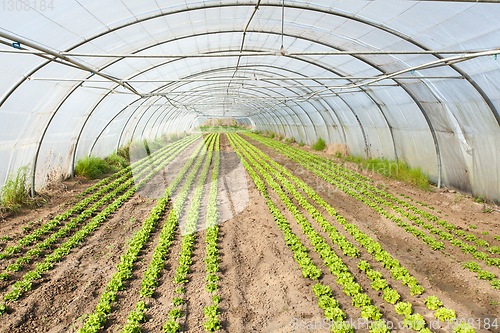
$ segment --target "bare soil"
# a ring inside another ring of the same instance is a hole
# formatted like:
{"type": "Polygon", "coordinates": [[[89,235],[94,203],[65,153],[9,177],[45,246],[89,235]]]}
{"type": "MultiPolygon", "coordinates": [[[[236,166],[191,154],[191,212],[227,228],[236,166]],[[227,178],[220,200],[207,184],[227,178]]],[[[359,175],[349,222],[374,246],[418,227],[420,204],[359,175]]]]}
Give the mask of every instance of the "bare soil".
{"type": "MultiPolygon", "coordinates": [[[[237,214],[236,203],[242,204],[228,186],[220,186],[218,197],[222,217],[219,225],[220,269],[219,289],[222,332],[291,332],[291,320],[320,321],[324,315],[312,290],[313,280],[304,278],[264,201],[247,173],[248,205],[237,214]]],[[[187,156],[177,158],[165,173],[158,174],[144,190],[137,193],[106,221],[89,237],[69,254],[17,301],[9,304],[9,311],[0,318],[0,332],[75,332],[82,327],[86,315],[93,311],[135,231],[139,230],[143,222],[172,178],[185,164],[187,156]]],[[[287,158],[253,140],[249,141],[305,181],[342,215],[376,240],[408,269],[427,291],[423,296],[413,296],[389,276],[383,276],[400,291],[403,299],[412,303],[414,309],[430,320],[433,312],[423,307],[422,299],[429,295],[438,295],[445,306],[455,309],[459,318],[497,318],[500,311],[500,293],[491,289],[488,282],[476,279],[475,274],[461,268],[461,263],[472,259],[449,245],[445,251],[434,251],[357,200],[344,194],[287,158]]],[[[492,245],[500,245],[492,236],[500,234],[500,212],[483,213],[483,206],[447,189],[434,189],[429,192],[374,174],[366,175],[388,186],[391,194],[401,193],[430,205],[421,208],[439,216],[486,240],[492,245]],[[489,231],[489,236],[481,235],[482,231],[489,231]],[[473,223],[478,229],[469,229],[473,223]]],[[[211,304],[211,294],[205,291],[205,231],[203,227],[208,197],[208,187],[212,174],[210,170],[203,194],[199,230],[196,236],[191,272],[184,297],[187,302],[181,324],[183,332],[205,332],[202,325],[205,321],[202,308],[211,304]]],[[[71,199],[95,182],[76,179],[63,182],[66,188],[54,193],[46,206],[7,217],[0,225],[0,237],[11,236],[14,240],[0,242],[0,250],[15,244],[17,240],[41,223],[46,222],[69,207],[71,199]],[[29,221],[34,223],[24,230],[29,221]]],[[[143,332],[160,332],[172,307],[172,297],[177,296],[173,291],[177,286],[173,283],[183,236],[178,229],[168,254],[153,298],[147,300],[146,322],[141,327],[143,332]]],[[[130,311],[139,299],[140,281],[148,265],[169,211],[167,209],[141,252],[133,270],[133,279],[126,281],[126,289],[120,292],[103,332],[116,332],[122,328],[130,311]]],[[[345,262],[360,284],[381,310],[386,319],[396,321],[400,319],[391,306],[383,301],[379,293],[370,289],[368,279],[357,273],[356,260],[342,255],[310,217],[309,221],[345,262]]],[[[345,296],[317,254],[311,251],[311,258],[324,273],[320,281],[331,286],[336,297],[349,318],[358,319],[360,310],[351,306],[350,298],[345,296]]],[[[36,264],[30,263],[8,281],[0,281],[0,296],[11,290],[11,285],[36,264]]],[[[311,244],[283,205],[278,205],[305,246],[311,249],[311,244]]],[[[221,174],[228,174],[237,168],[238,161],[229,157],[221,167],[221,174]]],[[[382,270],[380,264],[362,250],[360,259],[367,260],[374,268],[382,270]]],[[[327,214],[322,214],[355,245],[353,238],[327,214]]],[[[221,135],[221,152],[232,152],[226,135],[221,135]]],[[[16,260],[0,260],[0,272],[16,260]]],[[[192,189],[185,204],[184,214],[191,204],[192,189]]],[[[500,275],[497,267],[484,267],[500,275]]],[[[444,327],[436,332],[452,332],[444,327]]],[[[326,330],[307,330],[313,332],[326,332],[326,330]]],[[[309,202],[323,212],[313,201],[309,202]]]]}

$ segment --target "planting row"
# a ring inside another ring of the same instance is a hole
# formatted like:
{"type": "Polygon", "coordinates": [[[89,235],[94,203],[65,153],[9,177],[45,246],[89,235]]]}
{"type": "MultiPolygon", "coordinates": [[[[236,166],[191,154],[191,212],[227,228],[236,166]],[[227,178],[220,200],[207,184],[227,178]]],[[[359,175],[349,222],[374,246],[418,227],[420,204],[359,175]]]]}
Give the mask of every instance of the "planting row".
{"type": "MultiPolygon", "coordinates": [[[[348,180],[357,184],[378,196],[383,197],[391,201],[396,204],[392,204],[384,200],[378,199],[374,199],[379,203],[394,209],[397,212],[413,220],[423,223],[418,217],[412,214],[412,212],[419,215],[431,222],[436,222],[437,226],[445,231],[452,231],[457,236],[461,237],[467,241],[472,242],[477,246],[486,248],[490,253],[495,254],[500,253],[500,247],[496,246],[490,246],[488,242],[472,233],[468,234],[464,231],[459,229],[453,224],[419,208],[392,194],[388,193],[382,189],[372,185],[370,182],[366,182],[366,177],[362,176],[355,172],[345,168],[333,162],[308,152],[303,151],[302,157],[305,161],[314,165],[322,166],[326,173],[334,173],[348,180]]],[[[488,258],[490,265],[500,265],[500,258],[488,258]]],[[[449,240],[450,236],[436,230],[435,233],[449,240]]],[[[283,149],[293,150],[294,149],[279,143],[275,144],[283,149]]],[[[428,205],[416,201],[424,207],[428,205]]]]}
{"type": "MultiPolygon", "coordinates": [[[[280,171],[271,168],[269,164],[262,160],[259,155],[265,156],[254,147],[250,147],[246,142],[239,140],[240,144],[249,150],[253,149],[254,153],[246,156],[251,163],[256,167],[292,213],[299,224],[310,239],[315,249],[325,261],[325,265],[329,267],[331,272],[337,276],[337,283],[344,283],[344,293],[353,295],[353,305],[362,306],[361,317],[366,319],[376,321],[381,318],[380,312],[372,304],[365,294],[361,293],[361,287],[354,280],[343,263],[308,223],[306,219],[300,214],[292,202],[276,182],[274,182],[270,174],[279,179],[287,191],[293,195],[303,208],[311,214],[329,236],[333,243],[338,245],[345,255],[356,257],[358,252],[351,243],[338,233],[336,229],[328,223],[326,219],[297,191],[293,185],[282,176],[280,171]],[[256,161],[260,162],[267,170],[263,169],[256,161]],[[253,163],[251,155],[256,158],[253,163]]],[[[369,279],[373,281],[371,286],[373,290],[384,290],[384,298],[388,303],[395,304],[395,312],[405,316],[404,324],[416,330],[429,331],[424,328],[425,323],[421,315],[412,313],[411,304],[407,302],[398,302],[400,296],[396,290],[390,288],[380,272],[373,269],[365,262],[359,262],[358,267],[365,272],[369,279]]],[[[407,270],[403,267],[385,251],[381,250],[380,244],[370,239],[369,245],[378,245],[377,251],[370,253],[376,258],[383,263],[385,268],[390,268],[394,277],[401,280],[411,288],[412,294],[419,294],[423,292],[423,288],[417,284],[416,279],[410,276],[407,270]]],[[[455,318],[454,310],[440,308],[435,313],[436,318],[442,320],[455,318]]],[[[436,296],[429,296],[426,300],[430,309],[437,310],[436,302],[440,303],[436,296]]],[[[319,197],[311,188],[304,188],[310,197],[319,197]]],[[[372,328],[375,333],[386,329],[381,323],[377,323],[378,328],[372,328]]],[[[352,225],[351,230],[357,232],[359,236],[365,236],[356,227],[352,225]]],[[[279,166],[278,170],[287,170],[275,163],[275,167],[279,166]]],[[[327,206],[327,211],[334,212],[333,208],[327,206]]],[[[337,220],[345,220],[337,214],[337,220]]],[[[323,201],[322,206],[328,205],[323,201]]],[[[302,183],[302,187],[308,186],[302,183]]]]}
{"type": "MultiPolygon", "coordinates": [[[[17,259],[15,263],[8,265],[5,272],[0,274],[0,278],[5,280],[10,278],[9,272],[21,270],[23,266],[36,258],[41,256],[43,250],[49,250],[56,242],[72,233],[72,229],[76,228],[82,223],[100,210],[104,209],[106,204],[114,199],[117,195],[130,187],[136,179],[130,177],[127,173],[111,184],[116,189],[103,197],[89,208],[86,209],[64,226],[43,241],[39,243],[32,249],[26,252],[26,255],[17,259]]],[[[166,150],[162,153],[156,156],[149,161],[149,166],[141,170],[136,176],[139,178],[148,173],[153,167],[161,162],[166,158],[168,162],[172,159],[186,147],[191,144],[192,140],[188,140],[181,145],[176,147],[172,150],[166,150]]],[[[54,230],[56,225],[62,223],[58,220],[54,220],[51,224],[46,224],[47,228],[39,229],[44,233],[48,233],[54,230]]],[[[30,238],[31,243],[42,234],[31,233],[37,238],[30,238]]],[[[132,171],[129,171],[130,176],[132,171]]]]}
{"type": "MultiPolygon", "coordinates": [[[[394,221],[400,227],[425,243],[433,250],[442,250],[446,247],[444,243],[435,239],[432,235],[436,235],[442,240],[448,240],[452,246],[456,246],[461,248],[462,252],[471,254],[476,259],[481,259],[488,265],[498,265],[500,261],[495,258],[490,258],[484,253],[476,250],[474,246],[468,245],[458,239],[454,239],[451,234],[434,227],[429,223],[424,223],[424,221],[409,213],[405,212],[401,214],[402,218],[390,213],[391,212],[380,206],[394,207],[391,203],[382,199],[355,183],[352,183],[322,167],[307,162],[301,157],[304,153],[302,150],[293,148],[285,149],[277,146],[281,144],[271,140],[252,135],[251,137],[258,141],[275,149],[314,173],[324,180],[335,186],[347,194],[361,201],[378,213],[394,221]],[[411,225],[406,221],[402,221],[403,217],[415,225],[411,225]],[[428,228],[431,235],[427,235],[426,231],[428,228]]],[[[494,273],[484,270],[483,269],[477,278],[490,280],[491,288],[500,288],[500,280],[496,279],[494,273]]],[[[401,213],[397,207],[393,209],[398,213],[401,213]]]]}
{"type": "Polygon", "coordinates": [[[90,235],[115,211],[140,188],[144,186],[156,173],[162,169],[176,156],[185,148],[190,144],[186,143],[182,148],[165,160],[159,159],[154,160],[150,165],[141,172],[145,177],[135,185],[130,187],[135,179],[131,179],[121,185],[111,193],[105,197],[107,201],[114,201],[109,205],[87,223],[67,241],[61,245],[50,254],[45,256],[45,261],[36,264],[36,269],[24,274],[21,281],[16,282],[13,286],[13,290],[2,297],[7,303],[17,300],[22,294],[31,289],[33,282],[40,279],[43,273],[54,268],[54,264],[70,253],[71,249],[75,247],[86,239],[90,235]],[[126,192],[117,198],[119,192],[126,192]]]}
{"type": "MultiPolygon", "coordinates": [[[[188,161],[184,166],[159,200],[155,208],[151,211],[150,215],[143,223],[143,225],[139,232],[134,234],[134,236],[125,255],[121,257],[121,261],[117,266],[117,271],[112,277],[100,299],[93,313],[89,315],[83,327],[78,332],[83,333],[96,332],[102,328],[112,310],[112,303],[115,301],[118,291],[126,289],[125,281],[132,277],[133,264],[137,259],[137,255],[147,242],[154,227],[165,210],[170,197],[184,177],[195,160],[197,159],[195,164],[187,179],[183,189],[189,188],[197,173],[201,163],[204,158],[204,152],[203,148],[205,143],[203,141],[195,150],[188,161]],[[201,151],[200,156],[196,157],[201,151]]],[[[152,295],[156,286],[156,278],[151,276],[163,268],[164,258],[173,239],[173,235],[177,226],[176,219],[174,222],[170,217],[174,214],[181,196],[179,195],[163,227],[160,238],[151,262],[145,274],[141,285],[142,287],[140,292],[141,296],[145,295],[152,295]]],[[[141,301],[136,304],[136,310],[130,313],[127,320],[130,325],[124,326],[124,331],[132,332],[137,331],[139,323],[144,320],[145,303],[141,301]]]]}
{"type": "MultiPolygon", "coordinates": [[[[176,274],[173,280],[176,287],[175,291],[180,295],[172,298],[172,303],[174,306],[169,313],[169,318],[165,323],[163,327],[163,332],[180,332],[181,326],[177,320],[184,316],[185,305],[186,300],[181,297],[186,291],[189,281],[188,276],[192,262],[194,243],[197,235],[196,231],[199,215],[199,210],[204,186],[212,159],[214,142],[210,142],[208,148],[208,155],[197,183],[188,213],[184,233],[181,243],[181,249],[179,256],[178,265],[176,269],[176,274]]],[[[175,212],[172,218],[178,220],[180,212],[182,211],[182,206],[188,194],[188,188],[182,195],[182,201],[179,206],[179,210],[175,212]]],[[[218,142],[219,135],[217,135],[217,140],[213,140],[218,142]]]]}
{"type": "Polygon", "coordinates": [[[95,204],[90,210],[85,208],[116,188],[135,174],[140,173],[152,161],[158,158],[162,158],[167,154],[172,152],[186,144],[192,142],[199,137],[195,135],[182,141],[159,150],[150,156],[142,159],[130,166],[103,180],[91,187],[92,191],[87,190],[82,193],[89,193],[100,187],[99,191],[75,204],[74,206],[50,220],[19,240],[17,245],[7,247],[0,255],[0,260],[8,258],[13,254],[21,252],[22,248],[31,245],[41,237],[52,232],[66,220],[76,213],[80,214],[79,218],[86,218],[92,215],[95,210],[95,204]],[[114,182],[110,181],[117,178],[114,182]],[[104,184],[105,186],[101,188],[104,184]]]}

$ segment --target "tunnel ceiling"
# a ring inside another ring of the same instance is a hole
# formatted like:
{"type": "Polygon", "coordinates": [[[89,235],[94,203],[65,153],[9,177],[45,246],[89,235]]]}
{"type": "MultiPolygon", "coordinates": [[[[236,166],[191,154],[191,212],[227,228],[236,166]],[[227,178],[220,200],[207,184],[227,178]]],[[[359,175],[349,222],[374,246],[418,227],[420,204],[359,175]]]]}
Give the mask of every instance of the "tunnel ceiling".
{"type": "Polygon", "coordinates": [[[498,199],[500,190],[499,82],[500,4],[496,1],[326,1],[176,1],[123,1],[48,1],[25,4],[6,2],[0,17],[0,185],[6,181],[9,174],[23,166],[32,170],[38,188],[53,175],[71,173],[76,159],[91,154],[104,156],[132,140],[152,139],[165,133],[186,131],[210,118],[231,118],[260,130],[273,131],[309,144],[321,137],[355,155],[401,159],[428,172],[432,181],[498,199]]]}

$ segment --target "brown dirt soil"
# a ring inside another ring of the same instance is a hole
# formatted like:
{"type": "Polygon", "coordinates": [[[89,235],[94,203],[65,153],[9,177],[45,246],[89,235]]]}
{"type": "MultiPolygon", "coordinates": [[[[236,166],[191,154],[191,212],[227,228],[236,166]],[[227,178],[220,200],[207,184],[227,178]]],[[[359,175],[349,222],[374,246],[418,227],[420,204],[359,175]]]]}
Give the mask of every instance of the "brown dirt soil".
{"type": "MultiPolygon", "coordinates": [[[[361,202],[342,192],[285,156],[245,136],[245,138],[275,160],[290,170],[314,189],[333,207],[350,222],[381,243],[382,247],[402,263],[423,285],[429,295],[437,295],[443,301],[444,306],[455,309],[459,318],[489,318],[493,320],[500,317],[500,296],[498,290],[492,290],[488,281],[477,279],[475,274],[461,268],[461,263],[472,260],[472,256],[464,254],[455,247],[447,245],[445,251],[434,251],[396,225],[393,221],[381,216],[361,202]]],[[[441,189],[433,187],[431,191],[425,191],[401,182],[386,178],[378,174],[364,171],[360,174],[372,178],[376,184],[383,184],[389,188],[387,192],[394,194],[403,193],[414,200],[413,204],[420,208],[452,223],[486,241],[492,245],[500,245],[500,241],[492,239],[494,235],[500,235],[500,212],[483,213],[483,204],[477,204],[470,197],[445,188],[441,189]],[[429,205],[427,207],[415,204],[416,200],[429,205]],[[469,225],[476,225],[477,229],[468,228],[469,225]],[[482,235],[485,230],[490,235],[482,235]]],[[[290,144],[296,147],[326,158],[333,159],[328,153],[317,152],[306,146],[300,147],[296,144],[290,144]]],[[[481,268],[488,270],[500,275],[497,267],[481,264],[481,268]]],[[[344,165],[352,170],[359,171],[354,163],[344,165]]],[[[375,268],[379,264],[371,258],[366,260],[375,268]]],[[[356,243],[348,234],[344,233],[355,245],[356,243]]],[[[366,291],[370,286],[365,287],[360,283],[366,291]]]]}
{"type": "Polygon", "coordinates": [[[43,199],[38,202],[42,205],[33,209],[25,208],[16,213],[11,212],[5,213],[0,218],[0,238],[4,236],[8,236],[12,238],[13,242],[0,242],[0,249],[14,244],[19,239],[31,232],[28,230],[24,230],[23,227],[28,226],[28,223],[32,223],[29,229],[32,230],[68,209],[72,205],[70,201],[87,188],[98,182],[100,180],[89,180],[83,177],[77,176],[77,177],[54,184],[42,191],[43,199]]]}
{"type": "MultiPolygon", "coordinates": [[[[247,174],[249,205],[240,213],[219,225],[220,269],[219,291],[215,292],[223,298],[220,304],[221,332],[290,332],[292,318],[307,321],[318,321],[325,317],[312,290],[313,281],[302,277],[301,271],[267,207],[266,203],[247,174]]],[[[140,229],[142,223],[156,203],[156,199],[165,188],[165,179],[172,180],[163,173],[156,176],[141,194],[137,193],[130,199],[87,239],[33,285],[33,289],[9,306],[8,313],[0,317],[0,332],[75,332],[82,327],[85,316],[92,312],[112,275],[134,232],[140,229]]],[[[252,140],[248,140],[306,182],[344,217],[377,241],[407,268],[426,290],[423,296],[411,296],[408,289],[390,276],[384,276],[390,284],[396,287],[404,300],[412,303],[414,310],[431,320],[432,313],[423,306],[422,299],[431,294],[439,296],[445,306],[455,309],[459,318],[493,318],[499,316],[500,307],[498,291],[493,291],[487,281],[478,280],[473,273],[462,269],[460,263],[471,259],[448,245],[445,251],[431,251],[422,243],[357,200],[344,194],[287,158],[252,140]]],[[[493,235],[500,235],[500,212],[482,213],[482,207],[466,197],[457,198],[457,194],[443,189],[428,192],[376,175],[369,176],[377,182],[382,182],[390,188],[390,193],[403,193],[414,199],[427,203],[435,208],[418,207],[435,214],[440,209],[440,217],[454,223],[459,223],[462,228],[496,245],[493,235]],[[481,231],[489,231],[488,236],[481,235],[481,231]],[[474,223],[478,229],[467,228],[474,223]]],[[[195,242],[189,282],[185,287],[185,317],[180,321],[183,332],[205,332],[202,325],[205,321],[202,308],[211,304],[211,295],[205,289],[205,231],[200,224],[195,242]]],[[[181,232],[177,230],[173,243],[167,255],[155,294],[147,300],[146,323],[141,325],[142,332],[160,332],[172,307],[172,297],[179,296],[172,291],[177,287],[173,282],[181,248],[181,232]]],[[[151,258],[167,215],[166,211],[134,264],[133,279],[126,281],[126,289],[120,292],[103,332],[116,332],[122,328],[130,311],[139,299],[140,282],[151,258]]],[[[26,232],[21,228],[31,221],[35,222],[31,229],[40,223],[35,220],[41,218],[44,223],[67,208],[61,206],[93,183],[80,181],[65,181],[68,190],[53,195],[49,204],[42,208],[9,217],[0,226],[0,236],[13,235],[14,240],[0,243],[1,249],[14,244],[26,232]]],[[[370,281],[357,270],[355,259],[344,256],[315,222],[304,214],[317,231],[344,261],[359,283],[380,309],[385,319],[397,322],[402,318],[369,285],[370,281]]],[[[331,286],[334,294],[349,318],[358,319],[360,310],[353,307],[350,300],[341,290],[316,253],[311,251],[311,258],[324,273],[319,281],[331,286]]],[[[219,186],[218,202],[225,216],[233,216],[236,199],[231,197],[226,187],[219,186]],[[230,207],[222,198],[229,196],[230,207]]],[[[306,247],[313,248],[283,204],[278,204],[294,231],[306,247]]],[[[11,285],[34,266],[33,262],[21,271],[13,273],[11,281],[0,281],[0,297],[10,290],[11,285]]],[[[351,236],[311,200],[308,200],[349,240],[356,244],[351,236]]],[[[174,160],[167,172],[174,175],[183,167],[186,160],[185,156],[174,160]]],[[[203,194],[199,224],[204,223],[209,190],[206,184],[203,194]]],[[[383,271],[383,267],[362,249],[360,259],[369,261],[373,268],[383,271]]],[[[229,164],[220,166],[222,175],[237,167],[234,159],[227,159],[229,164]]],[[[225,152],[233,151],[226,136],[222,134],[220,151],[225,152]]],[[[15,259],[0,260],[1,273],[15,259]]],[[[182,212],[187,213],[193,193],[191,189],[182,212]]],[[[483,266],[499,275],[498,268],[483,266]]],[[[447,328],[432,331],[450,333],[447,328]]],[[[326,332],[326,330],[306,330],[313,332],[326,332]]],[[[208,184],[211,179],[211,171],[206,179],[208,184]]],[[[274,201],[277,195],[270,193],[274,201]]],[[[183,186],[181,181],[176,192],[183,186]]]]}

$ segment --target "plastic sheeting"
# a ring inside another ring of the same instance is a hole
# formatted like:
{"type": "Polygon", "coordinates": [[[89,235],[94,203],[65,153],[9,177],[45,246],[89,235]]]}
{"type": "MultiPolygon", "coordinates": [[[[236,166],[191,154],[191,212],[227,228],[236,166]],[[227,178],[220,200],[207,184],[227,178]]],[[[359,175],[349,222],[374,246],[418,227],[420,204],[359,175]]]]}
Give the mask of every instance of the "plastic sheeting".
{"type": "MultiPolygon", "coordinates": [[[[500,116],[500,59],[492,55],[405,73],[413,79],[389,79],[354,89],[325,89],[357,82],[343,77],[372,77],[392,73],[450,56],[445,54],[279,55],[282,41],[286,52],[377,51],[455,51],[495,49],[500,47],[500,4],[480,2],[363,0],[322,0],[284,1],[285,13],[282,32],[281,0],[263,0],[250,22],[258,1],[220,0],[194,1],[169,0],[124,1],[58,1],[50,8],[31,5],[30,10],[0,7],[0,30],[59,52],[114,54],[172,54],[185,55],[236,52],[275,52],[275,55],[218,57],[142,58],[70,56],[79,62],[120,80],[134,80],[130,84],[142,97],[117,84],[86,71],[51,61],[36,55],[0,53],[0,184],[4,184],[9,174],[26,165],[35,172],[37,189],[54,177],[71,174],[74,161],[89,154],[105,156],[131,140],[152,139],[166,133],[188,131],[211,118],[234,118],[241,124],[275,132],[311,144],[320,137],[331,143],[344,145],[353,155],[405,160],[429,173],[432,180],[478,195],[500,200],[500,116]],[[244,42],[242,33],[248,24],[244,42]],[[442,79],[425,79],[436,75],[442,79]]],[[[0,37],[0,49],[13,49],[10,45],[18,40],[0,37]]]]}

